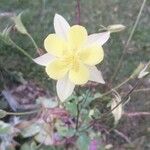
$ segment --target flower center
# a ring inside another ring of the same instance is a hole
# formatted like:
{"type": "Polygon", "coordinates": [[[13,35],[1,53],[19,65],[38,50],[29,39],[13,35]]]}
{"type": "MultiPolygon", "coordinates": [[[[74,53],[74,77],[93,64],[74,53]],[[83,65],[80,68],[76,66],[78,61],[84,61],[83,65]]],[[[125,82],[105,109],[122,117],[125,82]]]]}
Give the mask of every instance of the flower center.
{"type": "Polygon", "coordinates": [[[72,52],[74,53],[68,54],[68,55],[64,57],[64,60],[67,65],[68,67],[69,65],[69,69],[73,69],[74,71],[78,71],[79,67],[79,58],[77,54],[78,53],[72,52]]]}

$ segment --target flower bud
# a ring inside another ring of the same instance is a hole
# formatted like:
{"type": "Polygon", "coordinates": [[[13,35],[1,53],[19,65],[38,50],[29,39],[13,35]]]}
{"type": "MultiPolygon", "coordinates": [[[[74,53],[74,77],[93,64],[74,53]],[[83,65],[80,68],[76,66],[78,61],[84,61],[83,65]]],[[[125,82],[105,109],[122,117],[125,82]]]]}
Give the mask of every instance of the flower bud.
{"type": "Polygon", "coordinates": [[[19,14],[19,15],[12,18],[15,24],[16,29],[21,33],[24,34],[28,34],[28,33],[25,27],[22,22],[21,17],[22,13],[19,14]]]}
{"type": "Polygon", "coordinates": [[[107,27],[107,30],[111,32],[111,33],[115,32],[119,32],[125,29],[126,27],[124,25],[120,24],[114,24],[116,25],[111,25],[107,27]]]}

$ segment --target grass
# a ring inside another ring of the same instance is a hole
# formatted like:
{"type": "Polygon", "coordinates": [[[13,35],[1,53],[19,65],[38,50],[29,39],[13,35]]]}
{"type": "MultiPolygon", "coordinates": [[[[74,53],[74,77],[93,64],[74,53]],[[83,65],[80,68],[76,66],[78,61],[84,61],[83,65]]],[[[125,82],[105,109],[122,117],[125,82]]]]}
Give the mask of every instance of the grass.
{"type": "MultiPolygon", "coordinates": [[[[99,0],[81,0],[81,23],[87,28],[90,33],[98,32],[101,24],[105,26],[121,23],[127,27],[125,31],[120,33],[115,33],[111,35],[111,38],[108,43],[104,46],[105,52],[105,59],[101,65],[99,66],[104,74],[104,78],[108,81],[113,73],[120,57],[123,49],[123,45],[127,39],[130,33],[137,16],[139,10],[143,0],[105,0],[107,1],[99,0]]],[[[17,14],[24,11],[22,18],[24,24],[30,33],[33,37],[39,47],[43,49],[43,41],[46,36],[50,33],[54,32],[53,25],[53,18],[55,13],[58,13],[62,15],[72,24],[76,23],[75,16],[75,12],[76,2],[68,0],[10,0],[12,1],[0,0],[0,13],[7,12],[11,12],[17,14]]],[[[150,43],[149,45],[150,37],[149,35],[150,31],[150,24],[149,11],[150,1],[147,1],[147,3],[142,14],[139,24],[130,44],[121,69],[117,77],[117,82],[119,82],[130,75],[138,64],[150,60],[150,43]]],[[[47,76],[43,68],[31,62],[24,56],[14,48],[5,44],[0,40],[0,65],[10,71],[15,71],[22,72],[25,78],[28,79],[33,80],[49,89],[52,89],[52,82],[47,76]]],[[[11,36],[18,45],[23,48],[34,57],[38,56],[33,45],[26,36],[20,34],[15,31],[11,32],[11,36]]],[[[138,110],[147,110],[144,105],[142,107],[142,104],[148,100],[149,94],[145,95],[142,95],[143,103],[140,103],[140,95],[133,97],[138,101],[133,101],[133,107],[138,106],[138,110]],[[140,109],[139,109],[139,105],[141,105],[140,109]]],[[[0,32],[6,27],[12,25],[12,21],[8,18],[0,17],[0,32]]]]}

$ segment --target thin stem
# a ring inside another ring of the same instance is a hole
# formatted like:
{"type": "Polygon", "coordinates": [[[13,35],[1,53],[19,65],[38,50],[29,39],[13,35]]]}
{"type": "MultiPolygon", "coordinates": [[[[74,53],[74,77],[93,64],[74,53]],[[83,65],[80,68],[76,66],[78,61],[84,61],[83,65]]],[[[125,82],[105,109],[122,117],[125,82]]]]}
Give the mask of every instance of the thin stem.
{"type": "MultiPolygon", "coordinates": [[[[120,104],[125,103],[128,98],[131,94],[135,90],[139,83],[140,83],[140,80],[137,81],[133,88],[128,93],[114,108],[112,108],[106,115],[110,114],[113,110],[115,110],[120,104]]],[[[104,115],[105,115],[105,114],[104,115]]]]}
{"type": "Polygon", "coordinates": [[[22,53],[31,60],[33,61],[32,57],[23,49],[17,45],[14,41],[11,40],[12,45],[15,47],[22,53]]]}
{"type": "Polygon", "coordinates": [[[139,12],[135,22],[131,32],[125,45],[121,56],[117,66],[115,70],[113,75],[112,76],[111,81],[110,79],[110,83],[114,80],[122,65],[123,60],[127,50],[128,50],[128,47],[131,40],[136,29],[138,24],[143,10],[146,2],[148,0],[143,0],[143,3],[142,4],[139,12]]]}
{"type": "Polygon", "coordinates": [[[150,91],[150,88],[140,88],[142,89],[138,89],[134,91],[134,93],[141,92],[145,92],[150,91]]]}
{"type": "Polygon", "coordinates": [[[79,120],[81,112],[83,108],[83,106],[85,103],[87,99],[90,94],[90,88],[87,93],[85,98],[81,101],[78,102],[77,107],[77,115],[76,119],[77,117],[76,126],[76,130],[78,130],[79,124],[79,120]],[[81,107],[80,105],[81,103],[81,107]],[[80,106],[80,107],[79,108],[79,106],[80,106]]]}
{"type": "Polygon", "coordinates": [[[126,142],[131,144],[131,142],[129,138],[121,132],[116,129],[114,129],[115,134],[116,133],[126,141],[126,142]]]}
{"type": "Polygon", "coordinates": [[[81,13],[80,6],[80,0],[75,0],[77,1],[76,10],[76,20],[77,24],[81,25],[80,24],[80,17],[81,13]]]}
{"type": "Polygon", "coordinates": [[[78,101],[77,108],[77,115],[76,119],[77,117],[76,123],[76,127],[75,127],[77,131],[78,129],[79,120],[80,112],[79,103],[78,101]]]}
{"type": "Polygon", "coordinates": [[[118,89],[125,84],[132,78],[130,77],[128,78],[121,83],[110,90],[100,96],[101,97],[103,97],[109,95],[113,90],[117,90],[118,89]]]}
{"type": "Polygon", "coordinates": [[[15,116],[22,115],[28,115],[36,113],[40,111],[39,109],[37,110],[35,110],[27,112],[7,112],[7,115],[17,115],[15,116]]]}
{"type": "Polygon", "coordinates": [[[35,41],[32,36],[28,33],[27,35],[30,39],[34,46],[37,52],[39,53],[38,50],[39,49],[35,41]]]}
{"type": "Polygon", "coordinates": [[[126,44],[128,46],[132,38],[136,28],[138,24],[143,10],[146,2],[148,0],[143,0],[143,3],[142,4],[139,12],[136,20],[131,32],[126,44]]]}
{"type": "Polygon", "coordinates": [[[141,116],[150,116],[150,112],[127,112],[129,113],[125,112],[126,113],[122,114],[128,117],[132,117],[141,116]]]}

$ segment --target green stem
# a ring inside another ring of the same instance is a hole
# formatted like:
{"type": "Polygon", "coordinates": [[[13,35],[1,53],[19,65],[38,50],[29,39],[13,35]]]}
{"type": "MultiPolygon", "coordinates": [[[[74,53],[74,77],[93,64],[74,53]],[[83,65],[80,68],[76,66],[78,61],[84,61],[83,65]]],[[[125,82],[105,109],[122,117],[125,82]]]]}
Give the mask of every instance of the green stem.
{"type": "Polygon", "coordinates": [[[118,89],[125,84],[132,78],[130,77],[128,78],[121,83],[110,90],[100,96],[101,97],[103,97],[109,95],[113,90],[117,90],[118,89]]]}
{"type": "Polygon", "coordinates": [[[115,70],[113,75],[112,76],[111,81],[110,79],[110,83],[114,80],[121,67],[123,60],[127,50],[128,50],[128,46],[131,40],[136,29],[139,22],[139,20],[141,16],[142,12],[146,2],[146,0],[143,0],[143,3],[142,4],[139,12],[136,20],[133,27],[128,39],[126,43],[121,56],[117,66],[115,70]]]}
{"type": "Polygon", "coordinates": [[[11,40],[12,45],[15,47],[22,53],[31,60],[33,61],[33,59],[25,50],[18,46],[15,42],[11,40]]]}
{"type": "Polygon", "coordinates": [[[39,109],[37,110],[35,110],[27,112],[7,112],[7,115],[28,115],[36,113],[40,111],[39,109]]]}
{"type": "Polygon", "coordinates": [[[27,35],[30,39],[34,46],[36,50],[37,52],[39,48],[38,47],[35,41],[32,36],[28,33],[27,35]]]}

